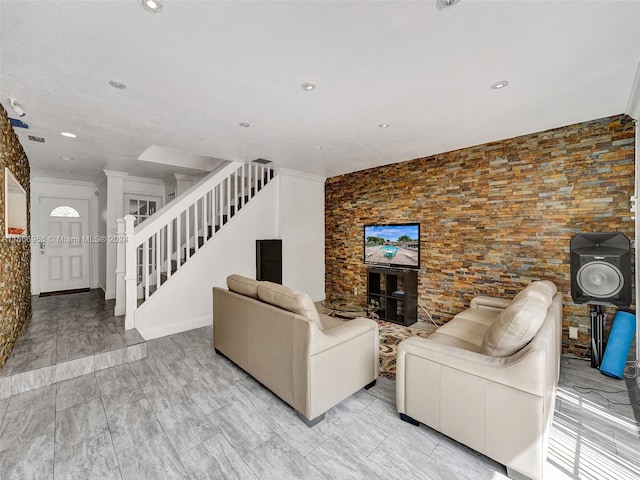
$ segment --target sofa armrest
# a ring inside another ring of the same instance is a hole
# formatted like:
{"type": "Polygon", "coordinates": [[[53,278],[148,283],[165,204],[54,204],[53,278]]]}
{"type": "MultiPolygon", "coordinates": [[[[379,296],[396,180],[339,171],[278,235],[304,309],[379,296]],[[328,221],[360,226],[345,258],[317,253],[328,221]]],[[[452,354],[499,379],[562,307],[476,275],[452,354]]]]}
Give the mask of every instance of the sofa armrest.
{"type": "Polygon", "coordinates": [[[312,356],[318,354],[347,342],[361,335],[371,332],[375,332],[376,337],[378,334],[378,324],[374,320],[366,318],[359,317],[322,331],[318,329],[314,329],[314,334],[309,346],[309,354],[312,356]]]}
{"type": "Polygon", "coordinates": [[[508,307],[511,303],[511,300],[506,299],[502,298],[485,296],[476,296],[471,300],[470,305],[470,309],[484,309],[497,311],[501,311],[508,307]]]}

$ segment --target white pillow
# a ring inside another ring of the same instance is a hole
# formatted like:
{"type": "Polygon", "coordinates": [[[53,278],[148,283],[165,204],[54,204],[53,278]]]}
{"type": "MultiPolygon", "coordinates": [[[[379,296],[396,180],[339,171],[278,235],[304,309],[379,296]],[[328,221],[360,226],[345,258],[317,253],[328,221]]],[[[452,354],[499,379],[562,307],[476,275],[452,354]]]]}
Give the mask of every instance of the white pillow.
{"type": "Polygon", "coordinates": [[[513,302],[502,312],[498,316],[494,322],[485,334],[480,348],[482,353],[496,357],[506,357],[515,353],[528,344],[536,334],[546,318],[548,308],[543,300],[535,296],[527,297],[513,302]]]}

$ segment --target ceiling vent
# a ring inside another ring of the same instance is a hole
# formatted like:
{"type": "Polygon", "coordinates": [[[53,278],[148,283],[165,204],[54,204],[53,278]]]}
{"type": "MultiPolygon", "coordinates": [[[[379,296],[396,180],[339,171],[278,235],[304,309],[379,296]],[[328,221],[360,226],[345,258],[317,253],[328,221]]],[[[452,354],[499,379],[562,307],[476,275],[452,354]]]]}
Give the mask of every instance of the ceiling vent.
{"type": "Polygon", "coordinates": [[[45,143],[45,139],[42,137],[35,136],[31,135],[28,135],[28,139],[31,141],[42,143],[45,143]]]}
{"type": "Polygon", "coordinates": [[[259,158],[254,160],[253,159],[252,163],[260,164],[262,165],[266,165],[272,163],[274,163],[270,160],[265,159],[261,158],[259,158]]]}
{"type": "Polygon", "coordinates": [[[438,10],[442,10],[453,6],[459,2],[461,0],[437,0],[436,5],[436,6],[438,10]]]}

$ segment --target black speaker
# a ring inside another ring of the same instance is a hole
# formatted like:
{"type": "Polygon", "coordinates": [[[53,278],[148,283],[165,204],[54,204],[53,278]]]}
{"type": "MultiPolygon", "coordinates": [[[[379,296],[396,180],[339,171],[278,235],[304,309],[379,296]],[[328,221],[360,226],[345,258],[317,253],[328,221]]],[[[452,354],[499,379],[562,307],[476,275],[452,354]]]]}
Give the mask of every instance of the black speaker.
{"type": "Polygon", "coordinates": [[[278,239],[271,239],[267,240],[256,240],[256,279],[282,284],[282,240],[278,239]]]}
{"type": "Polygon", "coordinates": [[[575,304],[587,303],[628,307],[631,303],[631,271],[630,242],[624,234],[614,232],[610,233],[578,233],[570,241],[571,267],[571,294],[575,304]]]}

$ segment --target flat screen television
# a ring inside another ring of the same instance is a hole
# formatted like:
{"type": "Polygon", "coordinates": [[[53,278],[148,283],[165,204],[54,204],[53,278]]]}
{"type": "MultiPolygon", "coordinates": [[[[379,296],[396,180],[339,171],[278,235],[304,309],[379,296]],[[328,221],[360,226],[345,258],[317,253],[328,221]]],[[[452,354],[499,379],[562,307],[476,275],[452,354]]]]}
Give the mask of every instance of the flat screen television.
{"type": "Polygon", "coordinates": [[[406,224],[377,224],[364,226],[364,264],[411,269],[419,269],[420,265],[420,223],[408,223],[406,224]]]}

